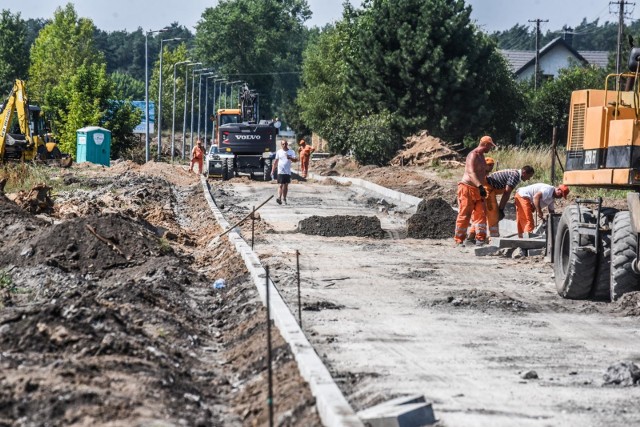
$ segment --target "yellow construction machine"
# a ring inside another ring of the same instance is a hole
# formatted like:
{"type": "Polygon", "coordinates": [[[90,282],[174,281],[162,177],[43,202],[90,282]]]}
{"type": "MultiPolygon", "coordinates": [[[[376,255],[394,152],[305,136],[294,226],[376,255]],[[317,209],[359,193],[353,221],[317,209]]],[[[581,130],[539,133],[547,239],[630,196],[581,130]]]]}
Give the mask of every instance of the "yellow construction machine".
{"type": "Polygon", "coordinates": [[[571,99],[563,183],[573,187],[587,187],[629,191],[627,195],[627,210],[602,206],[602,199],[578,199],[547,224],[548,254],[553,262],[557,290],[562,297],[574,299],[590,298],[616,300],[626,293],[640,290],[639,240],[640,234],[640,118],[640,48],[633,48],[628,62],[631,72],[606,76],[604,89],[589,89],[573,91],[571,99]],[[628,83],[623,89],[622,82],[628,83]]]}
{"type": "Polygon", "coordinates": [[[16,80],[9,95],[0,108],[0,161],[4,162],[10,160],[26,161],[39,160],[48,162],[53,161],[63,166],[70,166],[72,157],[61,153],[52,134],[45,129],[44,120],[41,109],[37,106],[29,104],[24,81],[16,80]],[[14,127],[17,132],[10,132],[14,127]]]}

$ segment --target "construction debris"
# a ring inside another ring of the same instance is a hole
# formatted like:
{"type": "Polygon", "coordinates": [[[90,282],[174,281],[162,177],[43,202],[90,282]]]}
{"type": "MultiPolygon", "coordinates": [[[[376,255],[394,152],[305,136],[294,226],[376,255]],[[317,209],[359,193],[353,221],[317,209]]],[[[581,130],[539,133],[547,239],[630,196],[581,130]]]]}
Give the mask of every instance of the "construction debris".
{"type": "Polygon", "coordinates": [[[390,164],[396,166],[430,166],[436,163],[447,163],[453,166],[463,165],[461,155],[447,143],[439,138],[430,136],[425,129],[417,134],[406,138],[404,149],[391,160],[390,164]]]}
{"type": "Polygon", "coordinates": [[[381,227],[380,221],[377,217],[341,215],[325,217],[316,216],[314,215],[299,222],[298,231],[305,234],[314,235],[338,237],[353,236],[378,238],[379,239],[384,238],[386,233],[381,227]]]}

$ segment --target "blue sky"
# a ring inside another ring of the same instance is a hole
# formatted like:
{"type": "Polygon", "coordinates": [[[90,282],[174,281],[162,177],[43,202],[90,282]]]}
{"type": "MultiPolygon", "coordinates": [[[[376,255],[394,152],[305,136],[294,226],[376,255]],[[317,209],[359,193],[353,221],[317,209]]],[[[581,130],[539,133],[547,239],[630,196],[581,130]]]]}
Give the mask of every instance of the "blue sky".
{"type": "MultiPolygon", "coordinates": [[[[617,15],[608,12],[617,12],[616,7],[610,6],[608,0],[466,0],[473,8],[472,17],[482,29],[489,32],[508,29],[517,23],[526,24],[528,20],[538,19],[548,19],[549,23],[543,24],[542,31],[560,29],[564,24],[575,26],[585,18],[590,21],[600,17],[600,22],[609,21],[617,21],[617,15]]],[[[180,2],[173,0],[75,0],[74,5],[80,16],[91,18],[96,26],[104,31],[124,30],[133,31],[140,27],[144,29],[158,29],[176,21],[191,28],[197,23],[204,10],[217,4],[215,0],[188,0],[180,2]]],[[[69,1],[53,0],[0,0],[0,8],[21,13],[23,18],[50,18],[57,6],[63,6],[69,1]]],[[[314,17],[307,24],[320,26],[341,18],[343,0],[308,0],[314,17]]],[[[640,12],[634,10],[627,20],[640,18],[640,12]]],[[[361,0],[350,0],[356,7],[361,4],[361,0]]]]}

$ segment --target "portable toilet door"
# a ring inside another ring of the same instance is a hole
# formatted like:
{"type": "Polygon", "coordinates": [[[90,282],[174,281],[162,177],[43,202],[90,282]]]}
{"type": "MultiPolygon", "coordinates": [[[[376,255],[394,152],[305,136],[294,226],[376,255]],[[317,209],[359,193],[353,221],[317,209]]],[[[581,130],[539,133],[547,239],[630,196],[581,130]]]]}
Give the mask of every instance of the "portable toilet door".
{"type": "Polygon", "coordinates": [[[77,130],[77,162],[80,163],[86,161],[107,166],[110,166],[110,156],[111,132],[107,129],[95,126],[91,126],[77,130]]]}

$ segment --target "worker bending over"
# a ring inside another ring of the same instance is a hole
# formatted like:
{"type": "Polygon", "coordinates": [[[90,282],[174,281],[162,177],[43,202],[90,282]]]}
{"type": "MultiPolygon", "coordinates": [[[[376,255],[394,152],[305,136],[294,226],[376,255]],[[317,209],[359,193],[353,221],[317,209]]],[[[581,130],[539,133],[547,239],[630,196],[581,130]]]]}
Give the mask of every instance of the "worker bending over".
{"type": "Polygon", "coordinates": [[[311,146],[306,144],[305,140],[300,140],[299,145],[299,152],[300,166],[301,174],[302,178],[307,178],[309,163],[311,155],[315,150],[315,148],[311,146]]]}
{"type": "Polygon", "coordinates": [[[454,238],[457,246],[463,246],[467,235],[467,229],[470,224],[471,215],[475,212],[478,225],[476,232],[476,245],[480,246],[485,244],[486,238],[486,213],[484,200],[487,194],[484,184],[486,176],[486,162],[484,156],[487,153],[495,146],[490,136],[483,136],[477,148],[473,150],[467,155],[465,163],[465,171],[461,181],[458,184],[458,188],[457,193],[459,210],[456,222],[455,234],[454,238]]]}
{"type": "Polygon", "coordinates": [[[539,220],[544,220],[543,208],[547,208],[549,213],[554,213],[555,209],[554,199],[563,197],[566,198],[570,190],[566,185],[561,185],[557,187],[542,183],[537,183],[519,189],[516,194],[515,198],[517,229],[519,238],[523,238],[523,233],[531,233],[534,229],[534,219],[533,215],[535,211],[539,220]]]}
{"type": "Polygon", "coordinates": [[[499,237],[499,221],[504,218],[504,210],[512,192],[521,181],[527,181],[533,177],[535,171],[532,166],[527,165],[520,170],[514,169],[510,169],[499,171],[492,173],[487,176],[488,189],[487,208],[487,219],[489,231],[491,237],[499,237]],[[499,205],[497,203],[497,195],[502,195],[499,205]]]}

